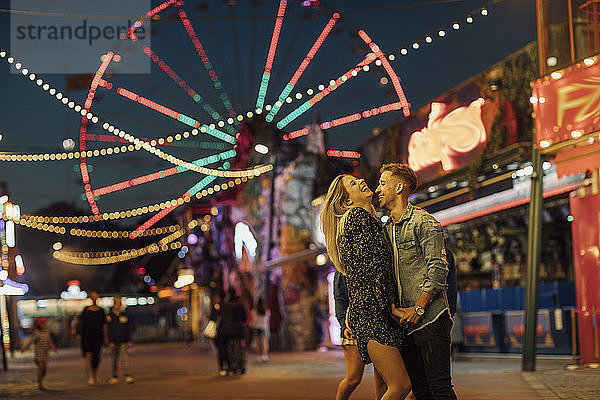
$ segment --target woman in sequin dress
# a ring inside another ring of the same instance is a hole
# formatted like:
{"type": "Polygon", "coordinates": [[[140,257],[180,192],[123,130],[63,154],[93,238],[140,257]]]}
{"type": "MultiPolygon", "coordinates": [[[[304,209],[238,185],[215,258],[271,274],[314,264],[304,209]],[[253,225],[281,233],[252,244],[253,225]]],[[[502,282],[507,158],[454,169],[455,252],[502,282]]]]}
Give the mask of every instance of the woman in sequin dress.
{"type": "Polygon", "coordinates": [[[329,256],[339,272],[346,276],[348,286],[349,304],[346,318],[348,327],[355,335],[360,355],[364,365],[373,362],[376,373],[387,384],[387,391],[379,398],[383,400],[402,399],[410,392],[410,381],[398,348],[402,341],[402,328],[393,320],[390,310],[394,299],[398,297],[393,275],[391,250],[381,227],[373,216],[374,208],[371,203],[373,194],[362,179],[357,179],[349,175],[338,175],[331,184],[325,199],[321,217],[329,256]]]}

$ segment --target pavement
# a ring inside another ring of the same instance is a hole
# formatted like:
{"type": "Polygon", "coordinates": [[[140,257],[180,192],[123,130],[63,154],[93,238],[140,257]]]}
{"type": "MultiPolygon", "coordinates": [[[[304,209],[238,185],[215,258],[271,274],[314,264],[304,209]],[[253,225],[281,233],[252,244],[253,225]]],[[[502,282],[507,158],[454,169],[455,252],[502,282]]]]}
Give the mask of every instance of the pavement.
{"type": "MultiPolygon", "coordinates": [[[[47,391],[39,391],[35,383],[35,368],[30,351],[8,359],[9,371],[0,371],[0,399],[103,399],[130,400],[145,399],[266,400],[277,399],[310,400],[334,399],[337,384],[344,374],[344,360],[342,350],[332,350],[321,352],[278,352],[270,355],[270,360],[266,363],[249,359],[248,372],[244,375],[220,377],[216,372],[216,359],[212,352],[198,347],[172,343],[136,345],[130,352],[130,370],[136,382],[128,385],[123,382],[112,386],[107,383],[111,375],[109,352],[105,349],[100,369],[101,384],[88,387],[83,361],[77,348],[61,349],[57,354],[52,352],[46,381],[47,391]]],[[[571,371],[564,369],[570,360],[564,357],[538,358],[536,372],[524,373],[520,371],[521,359],[517,356],[462,355],[452,364],[455,389],[461,400],[486,400],[503,399],[518,400],[541,399],[549,400],[560,399],[578,400],[600,399],[600,370],[582,369],[571,371]]],[[[365,377],[351,398],[355,400],[373,399],[372,369],[369,365],[365,371],[365,377]]]]}

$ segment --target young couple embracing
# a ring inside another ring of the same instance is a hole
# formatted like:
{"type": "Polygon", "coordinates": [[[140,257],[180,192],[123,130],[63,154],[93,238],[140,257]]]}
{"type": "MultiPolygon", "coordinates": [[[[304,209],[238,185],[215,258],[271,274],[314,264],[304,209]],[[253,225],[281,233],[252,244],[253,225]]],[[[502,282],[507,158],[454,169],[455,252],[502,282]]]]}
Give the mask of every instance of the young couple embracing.
{"type": "Polygon", "coordinates": [[[390,210],[390,218],[384,227],[375,218],[375,209],[372,203],[373,193],[363,180],[349,175],[339,175],[331,182],[322,211],[322,221],[328,253],[338,272],[336,282],[343,281],[347,290],[347,309],[343,318],[343,345],[346,359],[347,375],[338,388],[337,399],[347,399],[357,385],[356,376],[348,381],[348,373],[360,374],[358,382],[362,376],[363,364],[373,363],[375,371],[375,398],[385,400],[404,399],[411,390],[415,399],[456,399],[450,376],[450,332],[452,324],[446,291],[448,268],[441,224],[427,212],[410,204],[407,199],[417,189],[417,175],[407,164],[383,164],[376,193],[381,207],[390,210]]]}

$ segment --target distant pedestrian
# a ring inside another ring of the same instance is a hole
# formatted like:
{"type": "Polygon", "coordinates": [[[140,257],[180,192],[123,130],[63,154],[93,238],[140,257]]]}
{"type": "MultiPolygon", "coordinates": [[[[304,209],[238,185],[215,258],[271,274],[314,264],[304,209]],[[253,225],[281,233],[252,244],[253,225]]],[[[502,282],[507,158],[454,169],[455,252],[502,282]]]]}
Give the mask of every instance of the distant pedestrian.
{"type": "Polygon", "coordinates": [[[319,298],[314,301],[312,306],[313,316],[313,328],[315,340],[316,348],[318,352],[326,352],[327,348],[324,343],[325,339],[326,339],[325,334],[324,323],[328,320],[328,316],[322,305],[322,299],[319,298]]]}
{"type": "Polygon", "coordinates": [[[222,334],[221,322],[222,320],[222,308],[224,297],[224,293],[218,291],[214,296],[211,311],[208,317],[208,320],[213,322],[216,326],[216,334],[211,338],[214,342],[217,352],[219,375],[223,376],[227,375],[231,364],[228,351],[228,337],[222,334]]]}
{"type": "Polygon", "coordinates": [[[96,304],[100,294],[96,291],[90,291],[88,295],[93,304],[85,307],[79,317],[76,326],[76,334],[80,337],[82,354],[86,361],[86,369],[88,373],[88,384],[93,385],[101,382],[97,375],[97,371],[100,361],[100,355],[102,346],[107,340],[107,336],[106,316],[104,310],[96,304]]]}
{"type": "Polygon", "coordinates": [[[57,348],[48,330],[48,322],[47,318],[40,317],[35,320],[34,326],[36,330],[26,339],[22,346],[21,350],[22,352],[33,344],[34,346],[34,363],[38,366],[37,376],[38,388],[41,390],[46,390],[42,382],[47,372],[47,369],[49,357],[49,348],[51,348],[57,353],[57,348]]]}
{"type": "Polygon", "coordinates": [[[129,348],[132,344],[131,339],[131,329],[129,319],[126,310],[122,310],[122,304],[121,297],[118,296],[114,298],[114,303],[107,317],[108,337],[109,346],[112,351],[112,376],[109,381],[110,385],[118,383],[118,365],[120,360],[122,374],[125,378],[126,383],[130,384],[134,382],[133,377],[129,374],[128,355],[129,348]]]}
{"type": "Polygon", "coordinates": [[[244,374],[246,371],[246,365],[244,345],[244,339],[246,335],[247,313],[239,298],[236,294],[234,290],[230,290],[227,301],[222,304],[221,311],[221,322],[219,328],[219,334],[224,339],[227,344],[227,352],[229,359],[229,365],[228,372],[235,374],[244,374]]]}
{"type": "Polygon", "coordinates": [[[260,298],[255,308],[252,309],[251,314],[251,320],[250,325],[252,338],[255,342],[257,358],[264,362],[268,361],[270,330],[270,310],[264,306],[264,300],[260,298]]]}

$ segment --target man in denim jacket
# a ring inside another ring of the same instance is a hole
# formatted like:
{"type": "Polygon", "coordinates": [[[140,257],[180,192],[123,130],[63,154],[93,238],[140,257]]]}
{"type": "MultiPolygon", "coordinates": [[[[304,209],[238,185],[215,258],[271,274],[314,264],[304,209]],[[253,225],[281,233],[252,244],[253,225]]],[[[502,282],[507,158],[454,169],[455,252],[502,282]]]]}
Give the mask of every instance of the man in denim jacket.
{"type": "Polygon", "coordinates": [[[392,312],[398,322],[406,328],[407,336],[400,350],[411,380],[413,392],[417,400],[424,399],[457,399],[452,386],[450,371],[450,352],[452,319],[450,315],[446,290],[448,286],[446,282],[448,271],[442,226],[434,217],[424,210],[413,206],[408,202],[408,198],[417,189],[417,175],[407,164],[386,164],[381,167],[379,185],[376,190],[381,206],[391,211],[390,221],[386,226],[394,254],[394,265],[398,286],[401,308],[392,307],[392,312]]]}

